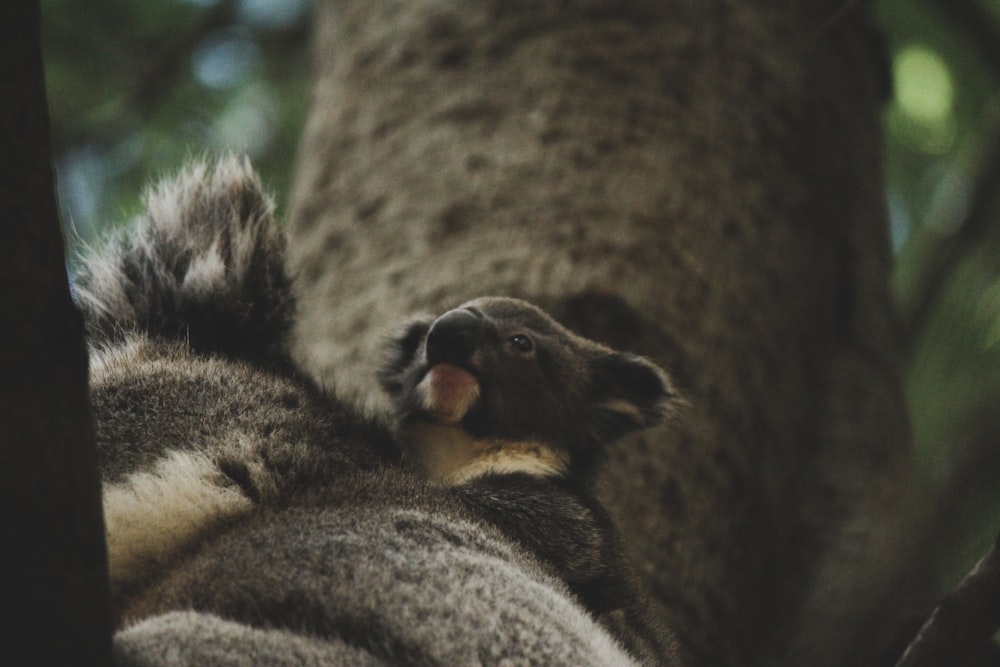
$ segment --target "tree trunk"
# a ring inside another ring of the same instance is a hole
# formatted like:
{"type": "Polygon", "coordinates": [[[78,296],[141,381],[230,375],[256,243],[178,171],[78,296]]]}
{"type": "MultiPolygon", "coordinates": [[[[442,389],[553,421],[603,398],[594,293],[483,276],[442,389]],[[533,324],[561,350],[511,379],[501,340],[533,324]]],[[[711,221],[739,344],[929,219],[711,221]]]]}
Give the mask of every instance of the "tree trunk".
{"type": "Polygon", "coordinates": [[[891,663],[901,612],[924,600],[925,569],[906,561],[913,526],[908,435],[886,284],[889,261],[882,188],[878,109],[885,92],[876,38],[858,13],[838,15],[840,0],[797,3],[578,0],[562,2],[419,0],[405,2],[347,0],[323,4],[319,15],[314,99],[301,151],[291,225],[293,262],[302,284],[299,356],[342,393],[369,393],[383,331],[413,311],[438,310],[485,293],[533,299],[582,333],[652,356],[671,370],[688,403],[671,427],[618,446],[606,478],[605,496],[619,519],[636,565],[696,664],[838,665],[891,663]]]}
{"type": "Polygon", "coordinates": [[[40,42],[38,3],[15,0],[0,8],[0,111],[0,231],[0,408],[0,532],[3,542],[3,569],[0,602],[0,627],[4,628],[0,665],[111,665],[111,628],[103,528],[93,429],[87,395],[87,361],[81,320],[70,299],[50,165],[48,123],[40,42]]]}

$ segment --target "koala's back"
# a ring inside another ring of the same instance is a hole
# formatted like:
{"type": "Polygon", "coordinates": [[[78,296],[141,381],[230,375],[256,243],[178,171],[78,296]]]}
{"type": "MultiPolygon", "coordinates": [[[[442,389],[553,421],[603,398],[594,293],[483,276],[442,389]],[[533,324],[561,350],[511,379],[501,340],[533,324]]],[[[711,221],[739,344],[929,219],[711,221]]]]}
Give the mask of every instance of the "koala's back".
{"type": "Polygon", "coordinates": [[[302,507],[262,512],[222,535],[163,579],[130,611],[138,617],[155,618],[172,610],[193,609],[259,628],[274,628],[347,643],[388,664],[436,665],[481,664],[596,665],[634,664],[553,579],[544,575],[524,556],[476,526],[436,506],[420,509],[417,502],[382,502],[338,509],[302,507]]]}
{"type": "MultiPolygon", "coordinates": [[[[183,344],[139,338],[126,347],[102,352],[91,372],[91,397],[95,415],[98,450],[104,482],[117,483],[130,473],[147,468],[170,450],[206,451],[229,447],[247,452],[255,446],[268,446],[277,456],[294,443],[338,442],[340,446],[329,455],[344,458],[355,439],[339,435],[364,424],[354,413],[326,397],[304,380],[287,374],[261,369],[243,361],[194,355],[183,344]]],[[[373,448],[356,446],[349,454],[360,459],[373,459],[378,446],[373,448]]]]}

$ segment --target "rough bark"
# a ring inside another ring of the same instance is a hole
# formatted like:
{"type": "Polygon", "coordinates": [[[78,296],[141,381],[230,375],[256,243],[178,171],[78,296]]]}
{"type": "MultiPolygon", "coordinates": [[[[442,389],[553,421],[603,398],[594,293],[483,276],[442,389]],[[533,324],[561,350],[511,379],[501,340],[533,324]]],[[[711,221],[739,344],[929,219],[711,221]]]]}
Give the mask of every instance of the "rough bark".
{"type": "Polygon", "coordinates": [[[92,423],[87,398],[87,363],[81,319],[70,301],[49,156],[48,123],[40,43],[38,2],[17,1],[4,4],[0,14],[0,138],[3,147],[0,151],[0,287],[0,431],[0,530],[3,542],[3,570],[0,601],[0,627],[4,628],[0,663],[7,665],[111,665],[111,632],[102,519],[92,423]]]}
{"type": "Polygon", "coordinates": [[[886,286],[889,263],[880,174],[878,107],[884,94],[878,50],[864,21],[832,0],[805,2],[618,2],[607,0],[553,2],[425,0],[404,3],[349,0],[324,3],[319,12],[314,99],[301,150],[291,227],[293,260],[303,285],[299,356],[341,392],[368,395],[379,354],[379,333],[414,311],[438,310],[482,294],[508,294],[536,301],[585,334],[652,356],[672,371],[688,403],[672,427],[617,447],[604,486],[643,576],[696,664],[890,664],[901,613],[923,595],[923,570],[907,567],[910,496],[909,442],[886,286]]]}

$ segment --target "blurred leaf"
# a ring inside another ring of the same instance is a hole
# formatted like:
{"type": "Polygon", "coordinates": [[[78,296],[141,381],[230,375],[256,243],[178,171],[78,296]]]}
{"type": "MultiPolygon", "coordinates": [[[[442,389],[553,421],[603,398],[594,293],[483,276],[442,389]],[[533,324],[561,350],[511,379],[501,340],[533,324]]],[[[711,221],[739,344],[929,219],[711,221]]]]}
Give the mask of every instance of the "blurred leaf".
{"type": "Polygon", "coordinates": [[[1000,531],[1000,295],[1000,37],[1000,3],[996,0],[879,0],[875,11],[891,43],[897,97],[886,110],[886,170],[897,262],[894,279],[910,355],[906,379],[919,466],[938,507],[938,545],[942,587],[969,568],[1000,531]]]}
{"type": "Polygon", "coordinates": [[[289,182],[294,152],[305,111],[309,71],[307,47],[309,3],[302,0],[225,0],[214,2],[93,0],[87,3],[47,0],[43,2],[44,45],[53,131],[53,145],[64,222],[71,244],[90,240],[103,229],[126,220],[140,211],[140,192],[147,182],[184,164],[192,155],[233,150],[248,153],[282,207],[289,182]]]}

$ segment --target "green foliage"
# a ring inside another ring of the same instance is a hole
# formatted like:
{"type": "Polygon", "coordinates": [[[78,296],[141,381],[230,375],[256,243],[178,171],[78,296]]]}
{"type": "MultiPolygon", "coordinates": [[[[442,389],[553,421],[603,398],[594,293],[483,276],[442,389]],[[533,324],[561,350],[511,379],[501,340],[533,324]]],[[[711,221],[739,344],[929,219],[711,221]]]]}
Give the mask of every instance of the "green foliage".
{"type": "Polygon", "coordinates": [[[310,12],[306,0],[222,0],[218,1],[150,0],[146,2],[43,0],[44,45],[56,167],[64,220],[70,243],[88,241],[110,222],[124,221],[139,210],[138,194],[146,183],[163,173],[175,170],[192,155],[232,150],[249,154],[282,205],[290,182],[294,150],[304,117],[310,71],[307,48],[310,12]]]}
{"type": "Polygon", "coordinates": [[[986,551],[1000,530],[1000,197],[1000,0],[879,0],[875,12],[890,42],[896,96],[886,111],[886,172],[894,245],[898,253],[894,281],[907,353],[906,381],[920,469],[926,482],[929,507],[936,507],[934,543],[940,550],[942,586],[952,584],[986,551]]]}

